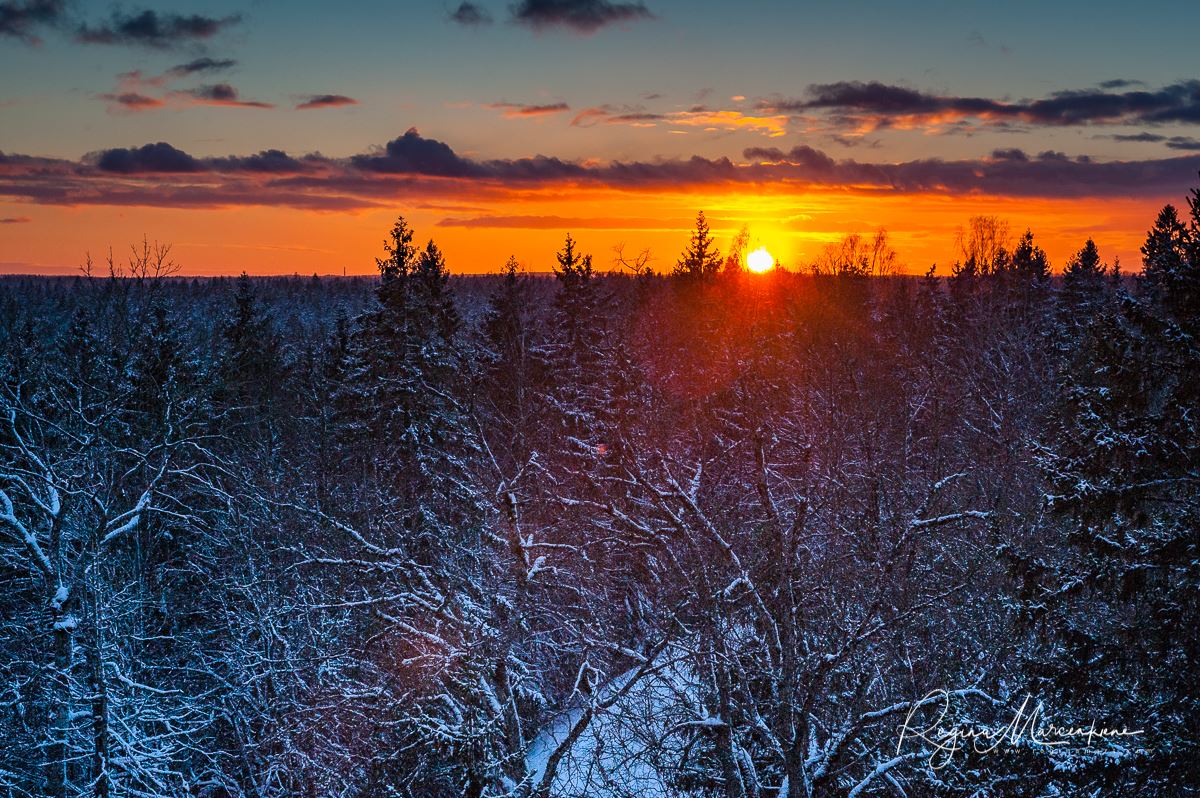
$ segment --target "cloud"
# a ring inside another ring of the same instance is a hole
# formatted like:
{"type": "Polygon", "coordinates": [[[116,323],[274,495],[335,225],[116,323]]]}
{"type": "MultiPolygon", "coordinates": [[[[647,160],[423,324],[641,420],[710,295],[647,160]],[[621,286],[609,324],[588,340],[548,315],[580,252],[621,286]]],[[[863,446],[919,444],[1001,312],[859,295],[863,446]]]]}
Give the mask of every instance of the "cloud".
{"type": "Polygon", "coordinates": [[[81,25],[77,33],[78,40],[85,43],[135,45],[164,49],[208,39],[241,21],[241,16],[213,17],[196,14],[183,15],[172,13],[160,13],[150,9],[138,12],[126,13],[120,10],[114,11],[108,21],[95,26],[81,25]]]}
{"type": "Polygon", "coordinates": [[[559,102],[544,104],[523,104],[503,102],[487,104],[488,109],[503,110],[505,118],[522,118],[546,116],[570,111],[569,105],[564,102],[559,102]]]}
{"type": "Polygon", "coordinates": [[[475,26],[490,25],[493,21],[491,14],[485,9],[472,2],[464,1],[448,15],[450,21],[465,26],[475,26]]]}
{"type": "Polygon", "coordinates": [[[17,224],[28,223],[32,221],[31,217],[22,216],[17,217],[0,217],[0,224],[17,224]]]}
{"type": "Polygon", "coordinates": [[[176,78],[199,74],[226,70],[236,66],[237,61],[232,59],[215,59],[207,57],[201,57],[186,63],[175,66],[168,70],[166,75],[176,78]]]}
{"type": "Polygon", "coordinates": [[[296,158],[279,149],[267,149],[253,155],[210,158],[197,158],[164,142],[159,142],[135,148],[116,148],[104,150],[85,157],[85,162],[93,162],[99,171],[123,174],[181,174],[211,172],[228,174],[239,173],[300,174],[313,171],[328,161],[317,155],[296,158]]]}
{"type": "Polygon", "coordinates": [[[1122,142],[1162,142],[1167,140],[1167,137],[1159,134],[1154,134],[1146,132],[1135,134],[1119,134],[1111,136],[1111,139],[1122,142]]]}
{"type": "Polygon", "coordinates": [[[325,108],[340,107],[359,104],[357,100],[349,96],[338,94],[322,94],[318,95],[310,95],[304,100],[295,106],[296,110],[305,110],[325,108]]]}
{"type": "Polygon", "coordinates": [[[1022,150],[1018,148],[1005,148],[993,150],[991,157],[992,160],[1001,161],[1028,161],[1028,155],[1022,150]]]}
{"type": "Polygon", "coordinates": [[[164,100],[134,91],[104,93],[96,96],[110,103],[110,110],[144,111],[165,106],[164,100]]]}
{"type": "MultiPolygon", "coordinates": [[[[703,190],[792,193],[827,190],[865,194],[1071,198],[1094,197],[1170,197],[1187,190],[1200,168],[1200,155],[1109,162],[1048,151],[1033,156],[1020,150],[999,150],[986,157],[955,160],[921,159],[895,163],[837,159],[808,145],[748,148],[739,159],[700,157],[608,162],[570,161],[540,155],[514,159],[477,159],[458,154],[449,145],[411,129],[378,150],[340,158],[314,154],[297,157],[273,148],[249,156],[196,157],[165,142],[105,150],[73,160],[0,153],[0,198],[10,201],[67,206],[93,205],[191,208],[263,205],[332,211],[394,206],[398,202],[465,201],[475,204],[543,193],[548,197],[570,190],[685,192],[703,190]]],[[[445,223],[458,226],[538,225],[537,219],[521,217],[454,218],[445,223]]]]}
{"type": "Polygon", "coordinates": [[[621,124],[639,127],[651,127],[660,122],[683,127],[698,127],[710,132],[743,130],[775,137],[786,135],[789,117],[782,114],[772,115],[750,114],[737,110],[712,109],[705,106],[694,106],[688,110],[668,112],[653,112],[637,107],[615,108],[611,106],[598,106],[579,111],[570,122],[573,127],[588,127],[598,124],[621,124]]]}
{"type": "Polygon", "coordinates": [[[755,162],[771,164],[779,164],[786,163],[802,167],[809,172],[815,174],[827,174],[832,172],[836,166],[835,160],[823,152],[806,145],[798,145],[786,153],[778,148],[747,148],[742,155],[747,159],[755,162]]]}
{"type": "Polygon", "coordinates": [[[1011,52],[1010,48],[1006,45],[999,43],[994,44],[988,39],[978,30],[973,30],[968,33],[967,41],[973,45],[980,48],[989,49],[994,46],[999,52],[1008,56],[1011,52]]]}
{"type": "Polygon", "coordinates": [[[802,99],[764,100],[760,108],[780,113],[799,114],[826,111],[868,126],[940,123],[974,118],[995,123],[1015,122],[1045,126],[1065,126],[1095,124],[1156,124],[1176,122],[1200,122],[1200,80],[1184,80],[1153,90],[1113,91],[1109,89],[1133,85],[1131,81],[1108,82],[1109,88],[1059,91],[1040,99],[1011,102],[989,98],[934,94],[906,87],[878,82],[845,81],[826,84],[811,84],[802,99]]]}
{"type": "Polygon", "coordinates": [[[276,107],[272,104],[266,102],[242,100],[237,89],[227,83],[206,85],[176,93],[176,95],[189,98],[196,104],[246,108],[270,109],[276,107]]]}
{"type": "Polygon", "coordinates": [[[65,0],[0,0],[0,37],[7,36],[31,43],[36,43],[40,41],[35,32],[38,28],[53,26],[62,22],[65,12],[65,0]]]}
{"type": "MultiPolygon", "coordinates": [[[[643,217],[566,217],[551,215],[486,215],[470,217],[446,217],[436,224],[442,227],[509,229],[535,229],[539,230],[586,229],[643,230],[676,229],[686,230],[694,225],[694,218],[684,218],[673,220],[643,217]]],[[[710,224],[719,225],[718,220],[710,219],[710,224]]]]}
{"type": "Polygon", "coordinates": [[[565,28],[581,34],[590,34],[608,25],[654,18],[654,14],[641,2],[611,2],[607,0],[522,0],[511,7],[512,21],[537,30],[556,27],[565,28]]]}
{"type": "Polygon", "coordinates": [[[165,142],[159,142],[135,148],[117,148],[101,151],[95,158],[97,168],[104,172],[127,174],[170,173],[185,173],[201,171],[203,167],[197,159],[165,142]]]}
{"type": "MultiPolygon", "coordinates": [[[[577,113],[570,122],[571,126],[580,127],[587,127],[600,122],[610,122],[613,118],[613,112],[604,107],[591,107],[583,110],[577,113]]],[[[661,116],[657,114],[653,114],[652,117],[657,119],[661,116]]]]}
{"type": "Polygon", "coordinates": [[[201,163],[204,169],[224,173],[300,174],[312,172],[323,166],[326,160],[318,156],[308,156],[298,159],[279,149],[269,149],[250,156],[234,156],[204,159],[201,163]]]}
{"type": "Polygon", "coordinates": [[[359,155],[352,157],[351,162],[357,167],[365,171],[395,174],[417,174],[447,177],[482,177],[482,170],[474,163],[460,157],[447,145],[437,140],[423,138],[415,128],[410,128],[401,136],[387,143],[381,153],[373,155],[359,155]]]}
{"type": "Polygon", "coordinates": [[[119,74],[117,87],[111,92],[95,95],[109,103],[109,111],[134,112],[151,110],[169,106],[218,105],[263,108],[274,107],[266,103],[242,101],[233,87],[225,83],[163,93],[164,86],[186,77],[229,69],[238,63],[231,59],[218,60],[204,57],[173,67],[158,75],[146,76],[139,69],[119,74]]]}
{"type": "Polygon", "coordinates": [[[1168,136],[1146,132],[1135,134],[1117,134],[1110,137],[1114,140],[1121,142],[1163,143],[1170,149],[1185,151],[1200,151],[1200,140],[1194,137],[1178,135],[1168,136]]]}
{"type": "Polygon", "coordinates": [[[702,128],[709,130],[744,130],[764,134],[770,137],[780,137],[787,133],[788,117],[784,115],[765,116],[748,114],[735,110],[713,110],[702,107],[696,107],[686,111],[670,113],[665,115],[666,120],[675,125],[702,128]]]}
{"type": "Polygon", "coordinates": [[[819,151],[801,144],[785,154],[777,150],[747,150],[745,155],[774,166],[795,166],[798,172],[817,184],[874,187],[901,193],[981,194],[998,196],[1063,198],[1077,197],[1162,196],[1183,190],[1200,167],[1200,158],[1192,157],[1123,161],[1099,161],[1086,156],[1070,157],[1060,152],[1046,151],[1032,157],[1018,149],[996,150],[990,158],[947,161],[940,159],[922,159],[899,163],[864,163],[852,160],[835,161],[819,151]]]}

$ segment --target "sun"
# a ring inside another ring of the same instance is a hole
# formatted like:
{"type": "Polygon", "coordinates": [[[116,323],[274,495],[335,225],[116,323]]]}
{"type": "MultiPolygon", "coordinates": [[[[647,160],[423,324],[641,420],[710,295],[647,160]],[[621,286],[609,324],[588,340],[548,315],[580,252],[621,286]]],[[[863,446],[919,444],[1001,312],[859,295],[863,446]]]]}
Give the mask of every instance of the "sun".
{"type": "Polygon", "coordinates": [[[775,266],[775,260],[771,254],[763,247],[759,248],[749,253],[747,257],[747,267],[752,272],[761,274],[769,271],[775,266]]]}

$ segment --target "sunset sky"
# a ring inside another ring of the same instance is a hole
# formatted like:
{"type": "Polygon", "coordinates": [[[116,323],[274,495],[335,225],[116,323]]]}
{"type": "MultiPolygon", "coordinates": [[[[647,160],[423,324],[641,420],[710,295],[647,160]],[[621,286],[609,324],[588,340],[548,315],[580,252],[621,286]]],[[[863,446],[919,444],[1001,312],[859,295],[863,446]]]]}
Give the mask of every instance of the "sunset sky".
{"type": "Polygon", "coordinates": [[[547,270],[566,231],[607,268],[615,245],[651,250],[658,270],[671,268],[698,210],[707,212],[722,249],[742,225],[786,265],[799,265],[842,234],[887,228],[910,272],[953,261],[955,231],[971,214],[996,214],[1035,232],[1057,267],[1090,235],[1129,271],[1156,209],[1200,183],[1200,3],[925,3],[540,0],[457,2],[167,2],[115,5],[47,0],[0,0],[0,272],[73,272],[85,258],[145,237],[170,242],[185,273],[367,273],[396,214],[442,245],[453,272],[494,271],[513,253],[531,270],[547,270]]]}

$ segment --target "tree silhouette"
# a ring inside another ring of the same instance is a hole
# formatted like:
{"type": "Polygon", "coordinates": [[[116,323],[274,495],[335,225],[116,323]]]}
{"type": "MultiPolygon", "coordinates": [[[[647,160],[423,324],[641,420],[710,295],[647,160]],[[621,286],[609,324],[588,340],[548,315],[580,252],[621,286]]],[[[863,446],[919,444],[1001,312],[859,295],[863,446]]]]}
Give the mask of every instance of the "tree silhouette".
{"type": "Polygon", "coordinates": [[[711,277],[719,272],[722,266],[722,260],[713,240],[704,212],[700,211],[697,215],[695,228],[687,247],[677,262],[672,274],[676,276],[694,279],[711,277]]]}

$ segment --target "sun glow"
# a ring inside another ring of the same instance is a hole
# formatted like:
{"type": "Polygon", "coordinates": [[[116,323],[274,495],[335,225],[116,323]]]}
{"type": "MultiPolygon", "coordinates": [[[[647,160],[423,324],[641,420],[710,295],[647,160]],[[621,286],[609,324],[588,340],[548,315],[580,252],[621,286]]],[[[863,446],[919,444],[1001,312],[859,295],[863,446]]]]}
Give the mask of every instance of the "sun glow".
{"type": "Polygon", "coordinates": [[[747,268],[752,272],[761,274],[771,270],[774,266],[775,260],[771,254],[763,247],[759,248],[749,253],[747,257],[747,268]]]}

